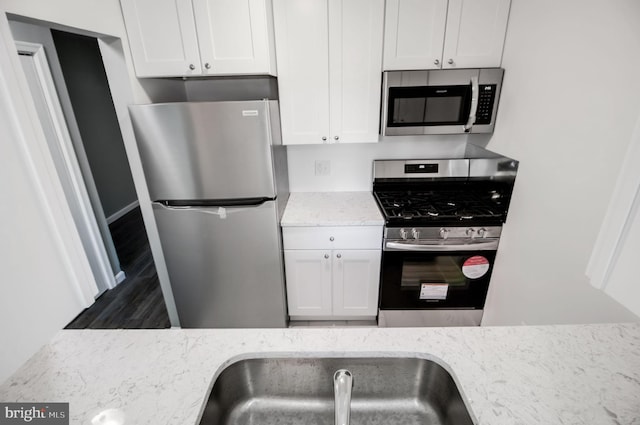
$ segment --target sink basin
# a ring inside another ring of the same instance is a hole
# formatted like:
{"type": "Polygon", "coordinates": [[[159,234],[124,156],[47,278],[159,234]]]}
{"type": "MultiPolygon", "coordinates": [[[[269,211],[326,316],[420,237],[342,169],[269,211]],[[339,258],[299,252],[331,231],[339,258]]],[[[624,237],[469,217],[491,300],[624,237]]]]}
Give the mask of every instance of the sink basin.
{"type": "Polygon", "coordinates": [[[261,358],[238,361],[223,370],[214,384],[200,423],[202,425],[298,425],[305,424],[332,425],[334,420],[333,374],[340,369],[348,369],[353,377],[351,400],[351,425],[416,425],[473,425],[472,420],[452,376],[440,365],[430,360],[411,358],[261,358]]]}

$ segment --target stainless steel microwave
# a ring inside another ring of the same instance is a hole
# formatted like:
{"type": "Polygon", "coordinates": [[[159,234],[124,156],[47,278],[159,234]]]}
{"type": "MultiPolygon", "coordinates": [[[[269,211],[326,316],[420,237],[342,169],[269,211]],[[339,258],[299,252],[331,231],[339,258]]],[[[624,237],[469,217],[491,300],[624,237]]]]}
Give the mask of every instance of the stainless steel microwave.
{"type": "Polygon", "coordinates": [[[415,71],[386,71],[383,76],[383,97],[381,124],[382,135],[462,134],[467,133],[493,133],[504,71],[500,68],[483,68],[477,69],[435,70],[415,71]]]}

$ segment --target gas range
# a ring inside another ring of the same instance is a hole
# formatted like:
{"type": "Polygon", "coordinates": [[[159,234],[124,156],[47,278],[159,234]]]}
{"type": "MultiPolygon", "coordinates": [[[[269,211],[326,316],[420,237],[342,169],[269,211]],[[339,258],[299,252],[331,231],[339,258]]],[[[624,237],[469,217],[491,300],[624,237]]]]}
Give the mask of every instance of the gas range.
{"type": "Polygon", "coordinates": [[[473,147],[475,154],[465,158],[444,159],[374,160],[373,194],[385,220],[381,277],[379,326],[455,326],[480,324],[490,279],[503,225],[506,220],[518,166],[518,161],[473,147]]]}
{"type": "Polygon", "coordinates": [[[498,158],[431,160],[374,160],[374,175],[373,190],[374,196],[384,216],[387,227],[418,226],[499,226],[505,222],[513,188],[518,162],[504,157],[498,158]]]}
{"type": "Polygon", "coordinates": [[[429,186],[401,191],[392,189],[386,190],[378,186],[374,195],[385,217],[386,225],[393,226],[418,225],[422,226],[439,225],[472,225],[478,223],[487,225],[503,223],[506,217],[506,207],[510,198],[500,189],[496,187],[480,187],[472,184],[466,183],[445,187],[440,187],[432,182],[429,186]]]}

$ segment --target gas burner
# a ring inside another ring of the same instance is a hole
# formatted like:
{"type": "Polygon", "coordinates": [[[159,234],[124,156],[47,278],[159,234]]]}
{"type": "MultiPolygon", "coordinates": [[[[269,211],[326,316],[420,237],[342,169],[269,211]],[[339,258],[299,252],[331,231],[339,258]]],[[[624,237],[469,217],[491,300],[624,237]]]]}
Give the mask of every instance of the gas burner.
{"type": "Polygon", "coordinates": [[[374,162],[374,171],[373,192],[380,208],[385,216],[387,226],[404,226],[409,220],[412,226],[501,225],[505,221],[513,187],[517,166],[506,167],[507,162],[510,166],[514,161],[503,157],[495,156],[487,159],[413,160],[378,160],[374,162]],[[415,167],[415,163],[433,165],[430,167],[415,167]]]}
{"type": "Polygon", "coordinates": [[[387,192],[380,190],[374,193],[388,221],[420,220],[433,223],[462,221],[466,222],[479,219],[489,219],[493,222],[504,219],[500,202],[503,196],[494,190],[485,194],[466,191],[457,191],[445,190],[441,191],[433,190],[417,192],[413,191],[400,192],[396,191],[387,192]]]}

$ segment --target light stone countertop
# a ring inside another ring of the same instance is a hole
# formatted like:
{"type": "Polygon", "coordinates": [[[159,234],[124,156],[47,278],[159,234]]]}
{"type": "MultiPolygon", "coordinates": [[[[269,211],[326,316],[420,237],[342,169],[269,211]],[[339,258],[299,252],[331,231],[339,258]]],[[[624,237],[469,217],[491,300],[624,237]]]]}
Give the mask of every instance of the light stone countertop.
{"type": "Polygon", "coordinates": [[[71,424],[90,424],[95,415],[107,409],[119,409],[124,412],[127,424],[163,424],[196,425],[214,379],[226,365],[241,358],[286,356],[383,357],[411,356],[436,360],[452,373],[477,425],[640,424],[640,323],[630,324],[522,327],[415,328],[309,328],[234,330],[63,330],[0,387],[0,401],[70,401],[71,424]]]}
{"type": "Polygon", "coordinates": [[[348,226],[352,225],[371,226],[382,226],[384,221],[371,192],[292,192],[290,196],[281,221],[282,227],[295,226],[348,226]]]}

